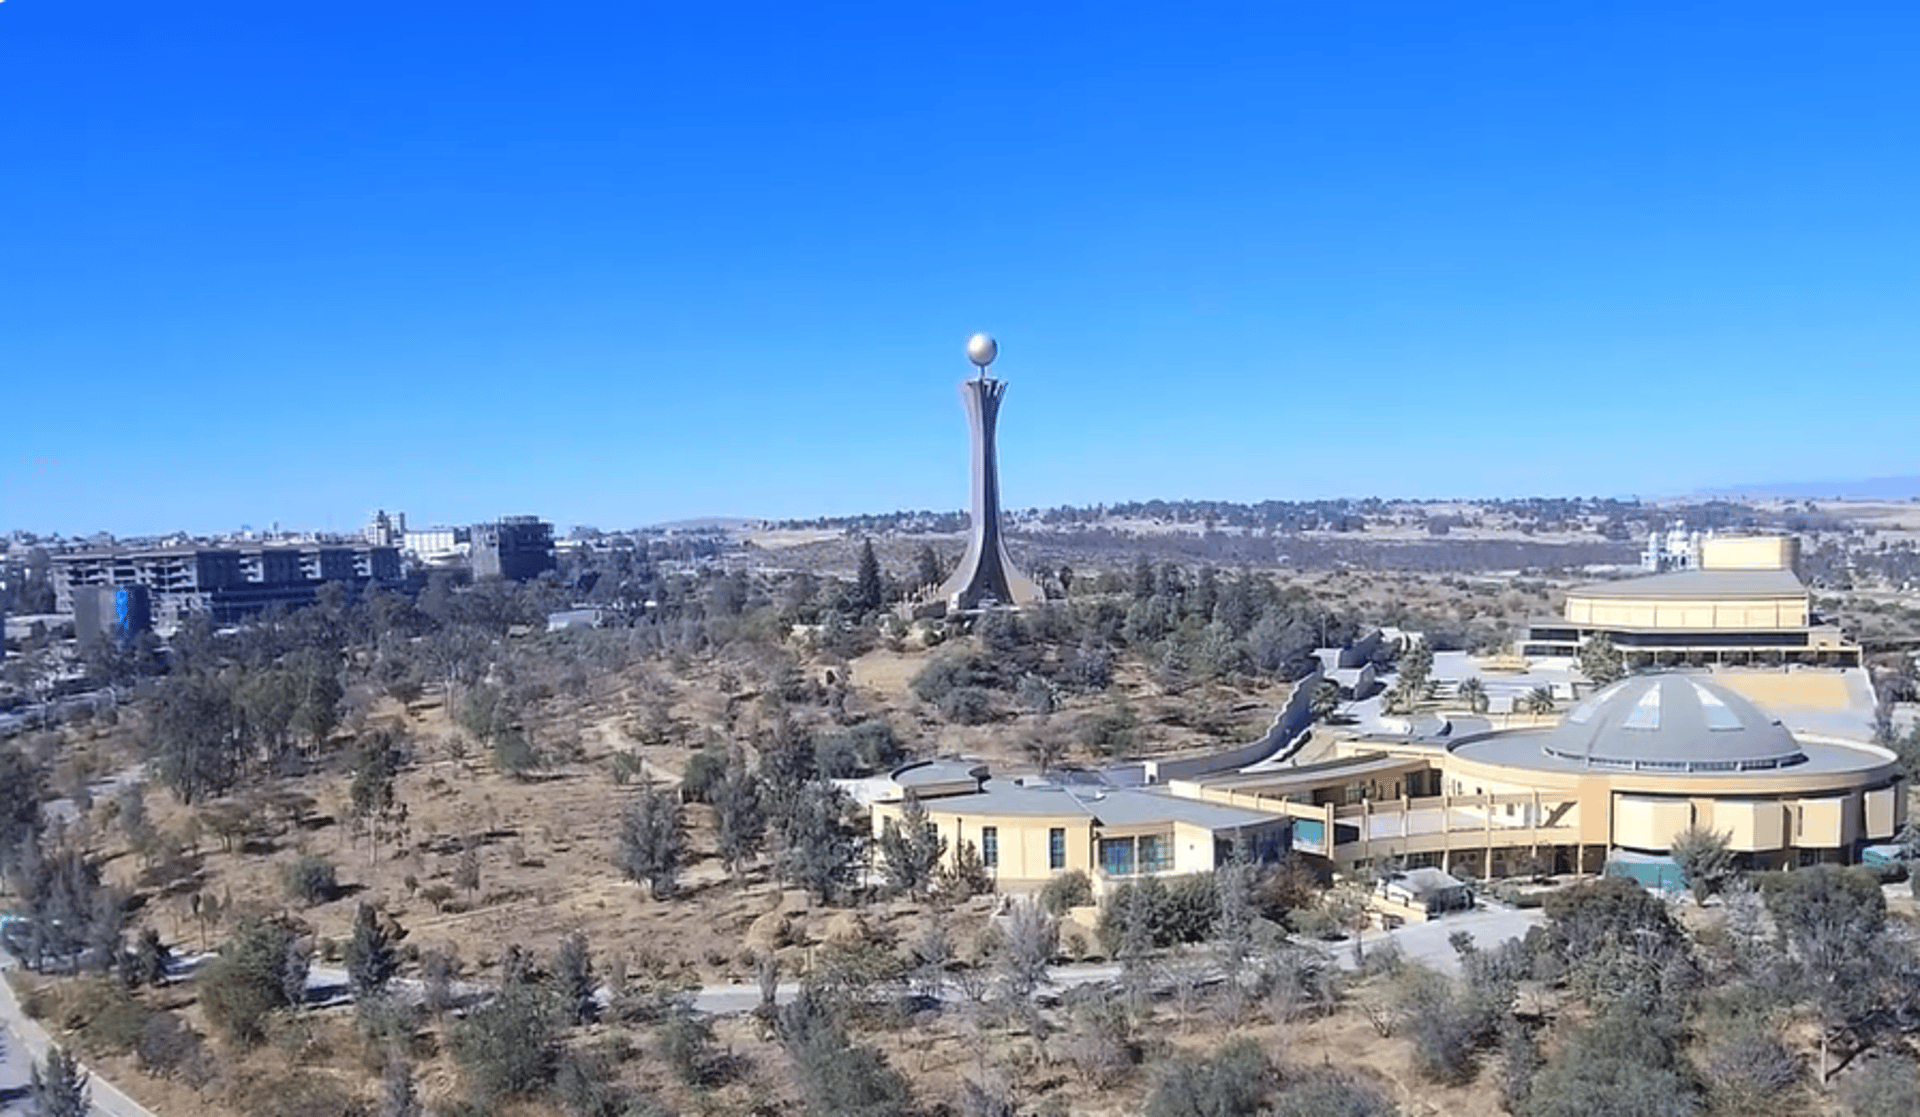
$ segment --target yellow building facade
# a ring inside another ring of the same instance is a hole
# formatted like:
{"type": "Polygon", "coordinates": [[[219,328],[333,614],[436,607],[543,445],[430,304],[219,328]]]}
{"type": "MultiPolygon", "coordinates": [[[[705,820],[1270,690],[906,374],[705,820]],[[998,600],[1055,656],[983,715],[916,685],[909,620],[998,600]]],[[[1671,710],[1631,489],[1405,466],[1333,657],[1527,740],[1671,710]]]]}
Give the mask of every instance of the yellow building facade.
{"type": "Polygon", "coordinates": [[[1859,860],[1867,846],[1891,842],[1907,821],[1907,787],[1895,754],[1865,741],[1791,732],[1753,703],[1702,674],[1663,673],[1631,677],[1584,698],[1555,725],[1481,733],[1442,743],[1401,739],[1365,739],[1344,743],[1334,759],[1312,765],[1181,780],[1146,789],[992,780],[984,767],[942,760],[909,766],[893,774],[900,797],[872,805],[875,838],[913,794],[947,843],[949,857],[972,844],[1003,889],[1032,888],[1063,872],[1085,871],[1099,888],[1140,876],[1208,871],[1239,851],[1266,860],[1289,848],[1347,870],[1388,862],[1482,878],[1536,872],[1593,873],[1620,859],[1663,862],[1680,834],[1696,827],[1722,834],[1743,867],[1766,868],[1859,860]]]}
{"type": "Polygon", "coordinates": [[[1340,759],[1305,769],[1217,778],[1173,787],[1173,791],[1223,805],[1285,813],[1293,819],[1292,847],[1349,868],[1391,859],[1487,877],[1528,869],[1589,873],[1620,854],[1658,859],[1671,851],[1676,836],[1694,826],[1721,833],[1748,867],[1777,868],[1819,861],[1855,862],[1866,845],[1892,841],[1907,819],[1906,785],[1895,754],[1866,742],[1792,733],[1742,697],[1699,675],[1660,674],[1630,678],[1591,695],[1551,728],[1491,732],[1444,744],[1353,742],[1340,759]],[[1386,778],[1405,788],[1431,780],[1437,794],[1376,798],[1386,778]]]}
{"type": "Polygon", "coordinates": [[[1606,637],[1638,668],[1688,664],[1808,664],[1851,666],[1860,663],[1860,647],[1814,613],[1812,595],[1795,571],[1799,555],[1798,539],[1788,536],[1707,536],[1700,541],[1700,567],[1575,587],[1567,592],[1560,618],[1532,622],[1520,647],[1523,655],[1534,657],[1573,657],[1591,640],[1606,637]]]}

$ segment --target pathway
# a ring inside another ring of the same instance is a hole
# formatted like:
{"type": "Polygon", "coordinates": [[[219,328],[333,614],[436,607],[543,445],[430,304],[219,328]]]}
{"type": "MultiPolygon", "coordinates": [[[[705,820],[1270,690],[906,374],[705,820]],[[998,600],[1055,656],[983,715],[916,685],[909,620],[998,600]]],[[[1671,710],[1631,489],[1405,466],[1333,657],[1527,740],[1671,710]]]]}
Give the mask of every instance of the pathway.
{"type": "MultiPolygon", "coordinates": [[[[0,1052],[0,1113],[10,1117],[31,1113],[27,1089],[33,1064],[44,1060],[51,1045],[51,1039],[40,1025],[26,1017],[11,986],[0,972],[0,1043],[4,1045],[4,1052],[0,1052]]],[[[152,1112],[136,1103],[109,1083],[93,1075],[90,1080],[92,1112],[100,1117],[157,1117],[152,1112]]],[[[11,956],[0,951],[0,971],[9,971],[18,965],[11,956]]]]}

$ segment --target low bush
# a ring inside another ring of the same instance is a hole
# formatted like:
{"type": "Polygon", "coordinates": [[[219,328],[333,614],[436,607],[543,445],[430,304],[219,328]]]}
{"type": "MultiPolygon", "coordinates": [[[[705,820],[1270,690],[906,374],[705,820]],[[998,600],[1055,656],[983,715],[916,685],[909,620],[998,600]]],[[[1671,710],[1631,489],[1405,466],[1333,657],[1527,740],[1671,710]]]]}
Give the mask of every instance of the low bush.
{"type": "Polygon", "coordinates": [[[1090,905],[1093,901],[1092,884],[1087,874],[1079,869],[1053,876],[1043,888],[1039,898],[1043,907],[1054,916],[1063,916],[1073,907],[1090,905]]]}
{"type": "Polygon", "coordinates": [[[315,854],[303,854],[282,869],[282,884],[290,898],[311,905],[327,902],[338,893],[338,885],[335,867],[325,857],[315,854]]]}

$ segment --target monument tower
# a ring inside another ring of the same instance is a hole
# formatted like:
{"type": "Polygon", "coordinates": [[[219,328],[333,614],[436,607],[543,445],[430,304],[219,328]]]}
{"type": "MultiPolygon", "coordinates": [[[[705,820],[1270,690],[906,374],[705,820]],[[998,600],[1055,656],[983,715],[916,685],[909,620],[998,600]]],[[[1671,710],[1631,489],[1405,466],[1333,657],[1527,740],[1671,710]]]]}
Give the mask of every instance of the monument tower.
{"type": "Polygon", "coordinates": [[[984,601],[1015,607],[1038,603],[1045,597],[1042,588],[1017,568],[1006,551],[1002,531],[995,437],[998,411],[1007,386],[1004,381],[987,376],[987,368],[998,356],[997,342],[985,333],[977,333],[967,341],[967,354],[977,373],[959,384],[971,432],[971,521],[968,547],[958,567],[939,590],[939,597],[946,602],[950,613],[978,608],[984,601]]]}

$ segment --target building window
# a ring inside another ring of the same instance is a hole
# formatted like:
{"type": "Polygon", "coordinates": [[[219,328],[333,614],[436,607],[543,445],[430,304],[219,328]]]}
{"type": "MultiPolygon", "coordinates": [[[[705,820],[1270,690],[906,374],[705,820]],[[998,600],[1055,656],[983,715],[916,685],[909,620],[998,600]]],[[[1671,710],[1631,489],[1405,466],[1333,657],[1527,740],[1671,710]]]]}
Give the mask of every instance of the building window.
{"type": "Polygon", "coordinates": [[[1134,842],[1132,838],[1101,839],[1098,844],[1101,871],[1106,875],[1115,877],[1132,876],[1135,870],[1134,842]]]}
{"type": "Polygon", "coordinates": [[[1051,828],[1048,835],[1049,863],[1049,870],[1059,870],[1066,867],[1066,832],[1064,828],[1051,828]]]}
{"type": "Polygon", "coordinates": [[[1168,835],[1143,835],[1138,838],[1138,850],[1137,857],[1140,873],[1157,873],[1170,871],[1173,867],[1173,843],[1168,835]]]}
{"type": "Polygon", "coordinates": [[[981,852],[984,866],[989,869],[998,869],[998,844],[997,827],[983,827],[981,833],[981,852]]]}

